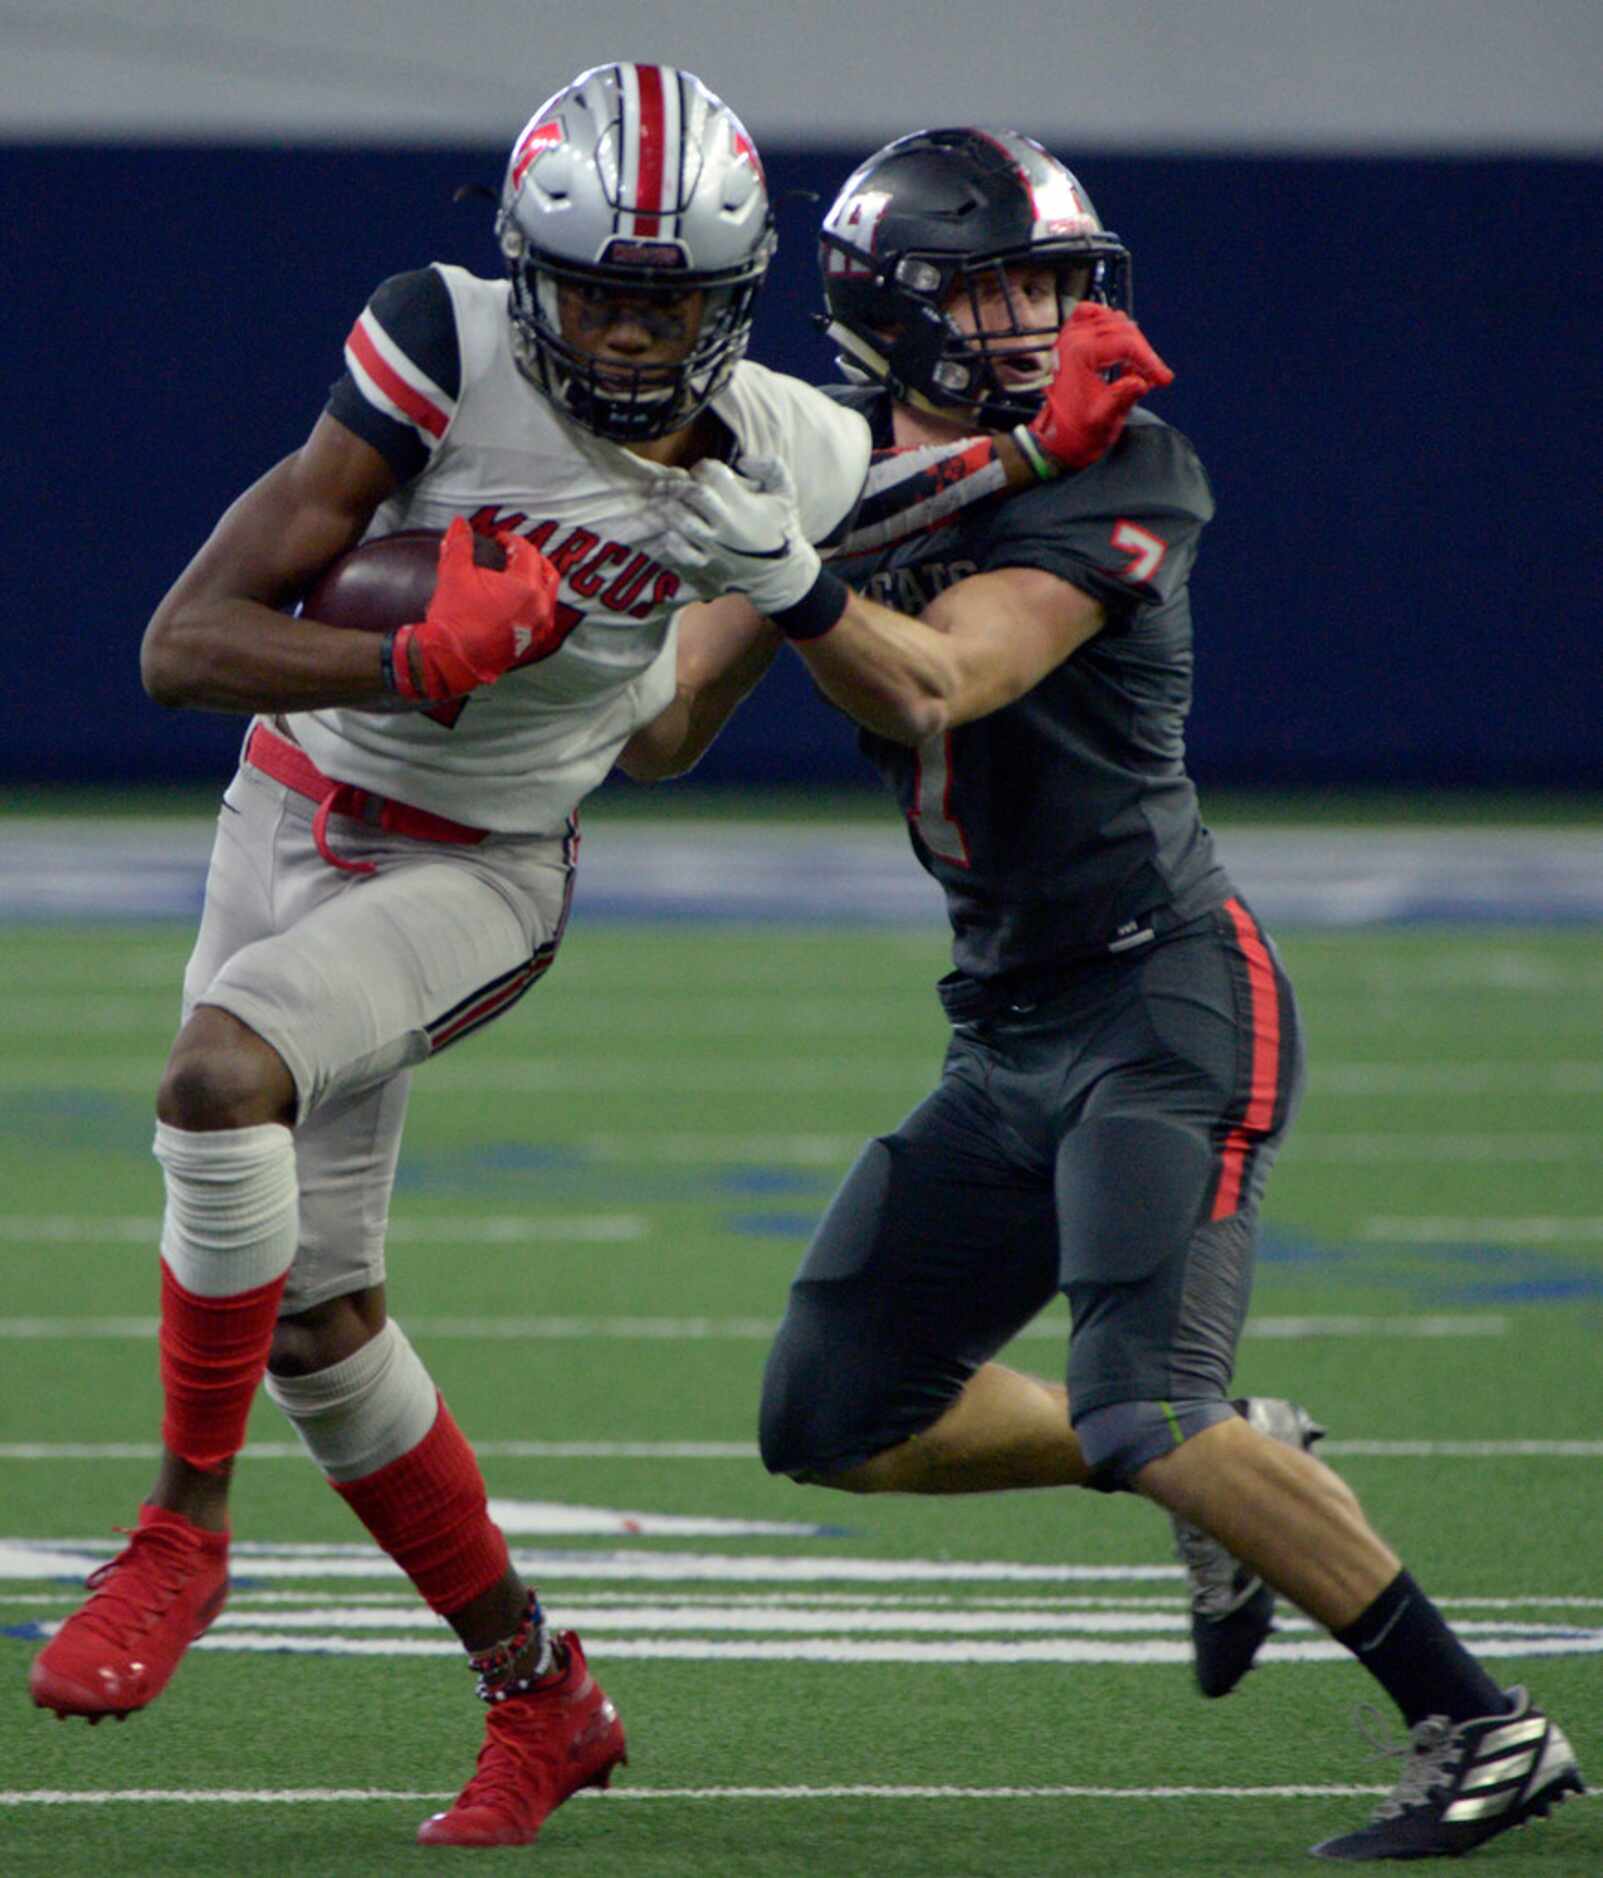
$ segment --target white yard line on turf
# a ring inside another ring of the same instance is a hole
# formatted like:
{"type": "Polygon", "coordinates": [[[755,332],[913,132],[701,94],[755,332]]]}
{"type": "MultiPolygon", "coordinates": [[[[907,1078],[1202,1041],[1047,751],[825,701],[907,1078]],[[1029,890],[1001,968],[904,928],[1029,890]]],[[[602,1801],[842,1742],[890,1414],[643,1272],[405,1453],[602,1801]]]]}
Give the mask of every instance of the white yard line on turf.
{"type": "MultiPolygon", "coordinates": [[[[543,1549],[514,1539],[511,1556],[519,1569],[546,1582],[807,1585],[822,1583],[862,1584],[1104,1584],[1178,1582],[1184,1575],[1178,1564],[1107,1565],[1029,1564],[1007,1561],[903,1560],[744,1554],[636,1549],[621,1545],[598,1549],[563,1546],[543,1549]]],[[[254,1580],[334,1580],[382,1586],[402,1581],[401,1569],[367,1543],[298,1544],[235,1541],[230,1556],[238,1577],[254,1580]]],[[[88,1539],[0,1538],[0,1580],[35,1581],[88,1571],[115,1550],[115,1542],[97,1537],[88,1539]]]]}
{"type": "MultiPolygon", "coordinates": [[[[707,1662],[823,1663],[850,1666],[889,1664],[988,1667],[1031,1663],[1123,1667],[1188,1666],[1195,1660],[1191,1640],[1132,1642],[1067,1640],[990,1642],[857,1640],[849,1637],[725,1641],[700,1638],[614,1638],[599,1634],[587,1653],[595,1659],[707,1662]]],[[[190,1647],[199,1651],[393,1658],[402,1656],[460,1658],[460,1645],[454,1640],[427,1641],[393,1637],[354,1638],[335,1633],[304,1637],[281,1631],[219,1635],[213,1630],[190,1647]]],[[[1523,1630],[1476,1636],[1475,1653],[1481,1659],[1603,1655],[1603,1631],[1543,1637],[1523,1630]]],[[[1330,1639],[1265,1644],[1255,1661],[1257,1665],[1349,1662],[1351,1653],[1330,1639]]]]}
{"type": "MultiPolygon", "coordinates": [[[[386,1234],[391,1241],[478,1244],[520,1244],[529,1239],[619,1242],[643,1238],[651,1229],[651,1221],[640,1214],[583,1214],[574,1216],[496,1215],[474,1218],[403,1218],[390,1221],[386,1234]]],[[[155,1216],[62,1216],[0,1217],[0,1242],[93,1245],[97,1244],[158,1243],[161,1227],[155,1216]]]]}
{"type": "MultiPolygon", "coordinates": [[[[743,1594],[724,1591],[712,1594],[677,1591],[665,1609],[739,1611],[747,1608],[820,1610],[851,1609],[870,1601],[874,1612],[916,1610],[941,1622],[949,1611],[1017,1611],[1118,1610],[1139,1613],[1160,1610],[1172,1616],[1177,1607],[1174,1595],[1016,1597],[976,1595],[952,1596],[928,1591],[916,1597],[861,1591],[848,1595],[816,1592],[743,1594]]],[[[1517,1597],[1437,1597],[1434,1603],[1455,1610],[1603,1610],[1603,1597],[1530,1595],[1517,1597]]],[[[320,1588],[303,1591],[230,1590],[229,1613],[322,1607],[328,1605],[329,1591],[320,1588]]],[[[51,1593],[0,1594],[0,1608],[70,1610],[79,1602],[79,1588],[71,1584],[51,1593]]],[[[419,1609],[413,1590],[389,1593],[363,1587],[361,1610],[377,1613],[382,1609],[413,1613],[419,1609]]],[[[583,1593],[587,1611],[636,1606],[640,1594],[590,1591],[583,1593]]]]}
{"type": "MultiPolygon", "coordinates": [[[[588,1642],[588,1654],[597,1661],[666,1661],[708,1663],[824,1663],[846,1667],[901,1665],[991,1668],[1025,1663],[1134,1668],[1183,1667],[1194,1660],[1190,1637],[1138,1640],[1013,1637],[1005,1641],[860,1637],[840,1623],[841,1634],[776,1638],[642,1635],[615,1636],[598,1629],[588,1642]]],[[[460,1644],[448,1637],[417,1638],[392,1634],[400,1626],[392,1623],[384,1636],[359,1636],[339,1628],[304,1634],[283,1628],[233,1631],[214,1628],[190,1646],[204,1653],[316,1655],[355,1659],[442,1659],[460,1656],[460,1644]]],[[[1475,1624],[1474,1652],[1482,1659],[1603,1656],[1603,1630],[1518,1623],[1510,1625],[1475,1624]]],[[[1278,1669],[1295,1664],[1346,1662],[1350,1654],[1332,1639],[1314,1636],[1305,1640],[1269,1642],[1256,1659],[1258,1666],[1278,1669]]],[[[39,1635],[53,1634],[56,1625],[38,1625],[39,1635]]]]}
{"type": "MultiPolygon", "coordinates": [[[[1321,1455],[1389,1459],[1603,1459],[1603,1440],[1539,1439],[1458,1441],[1353,1439],[1323,1441],[1321,1455]]],[[[477,1440],[475,1450],[483,1459],[576,1460],[668,1460],[753,1462],[758,1456],[755,1444],[732,1442],[554,1442],[477,1440]]],[[[159,1443],[0,1443],[0,1462],[47,1463],[62,1461],[148,1461],[161,1458],[159,1443]]],[[[305,1450],[297,1443],[261,1442],[245,1448],[241,1459],[264,1461],[305,1460],[305,1450]]]]}
{"type": "MultiPolygon", "coordinates": [[[[757,1457],[754,1443],[676,1442],[595,1442],[475,1441],[473,1450],[483,1458],[556,1460],[571,1459],[732,1460],[750,1463],[757,1457]]],[[[76,1444],[72,1443],[0,1444],[0,1461],[42,1462],[68,1460],[144,1461],[159,1458],[162,1450],[157,1443],[76,1444]]],[[[305,1459],[305,1450],[297,1442],[263,1443],[248,1446],[241,1458],[278,1461],[305,1459]]]]}
{"type": "MultiPolygon", "coordinates": [[[[765,1317],[552,1316],[496,1318],[419,1316],[407,1318],[409,1332],[416,1338],[454,1341],[605,1340],[684,1342],[772,1339],[776,1320],[765,1317]]],[[[1510,1323],[1506,1315],[1488,1312],[1457,1315],[1387,1316],[1346,1315],[1264,1316],[1249,1320],[1245,1333],[1249,1338],[1291,1340],[1315,1338],[1403,1338],[1436,1339],[1498,1337],[1506,1334],[1510,1323]]],[[[153,1339],[159,1323],[153,1316],[83,1317],[19,1317],[0,1317],[0,1340],[31,1341],[153,1339]]],[[[1062,1340],[1068,1321],[1061,1311],[1050,1312],[1020,1333],[1021,1338],[1062,1340]]]]}
{"type": "MultiPolygon", "coordinates": [[[[971,1636],[1083,1635],[1092,1638],[1189,1636],[1190,1614],[1178,1598],[1164,1612],[1145,1607],[1094,1611],[1060,1611],[848,1606],[811,1610],[793,1605],[775,1608],[748,1602],[725,1608],[637,1602],[631,1605],[602,1605],[581,1597],[562,1606],[562,1622],[589,1636],[617,1633],[747,1634],[785,1636],[821,1635],[834,1638],[938,1632],[948,1644],[971,1636]]],[[[325,1604],[305,1609],[265,1611],[229,1608],[216,1620],[210,1632],[224,1648],[224,1636],[251,1639],[271,1630],[281,1634],[313,1632],[342,1637],[363,1632],[440,1631],[439,1620],[421,1604],[408,1608],[325,1604]]],[[[1464,1636],[1508,1640],[1566,1639],[1580,1648],[1603,1649],[1603,1632],[1565,1621],[1502,1618],[1461,1618],[1454,1627],[1464,1636]]],[[[1290,1615],[1277,1622],[1276,1637],[1317,1635],[1313,1621],[1290,1615]]]]}
{"type": "MultiPolygon", "coordinates": [[[[1448,1099],[1503,1091],[1555,1095],[1603,1094],[1603,1059],[1509,1058],[1449,1064],[1424,1064],[1395,1061],[1322,1061],[1312,1085],[1320,1097],[1433,1096],[1448,1099]]],[[[570,1055],[468,1065],[432,1064],[419,1094],[510,1094],[635,1093],[641,1085],[644,1059],[616,1054],[607,1062],[575,1062],[570,1055]]],[[[149,1091],[156,1073],[151,1056],[134,1057],[62,1058],[29,1057],[0,1070],[0,1087],[149,1091]]],[[[649,1061],[649,1077],[658,1094],[767,1094],[773,1091],[775,1071],[766,1057],[743,1064],[720,1054],[685,1054],[649,1061]]],[[[926,1062],[866,1067],[856,1060],[786,1062],[784,1080],[787,1090],[824,1093],[840,1090],[922,1093],[929,1076],[926,1062]]]]}
{"type": "Polygon", "coordinates": [[[1362,1223],[1359,1235],[1367,1241],[1402,1242],[1413,1244],[1494,1242],[1506,1245],[1589,1244],[1603,1240],[1603,1216],[1540,1216],[1498,1217],[1389,1215],[1371,1217],[1362,1223]]]}
{"type": "MultiPolygon", "coordinates": [[[[1388,1792],[1386,1787],[1330,1784],[1247,1787],[1099,1787],[821,1786],[674,1788],[613,1787],[606,1795],[586,1789],[571,1797],[588,1800],[627,1801],[801,1801],[855,1799],[878,1801],[938,1800],[995,1801],[1084,1799],[1137,1800],[1294,1800],[1308,1798],[1359,1798],[1388,1792]]],[[[198,1789],[97,1791],[41,1789],[0,1791],[0,1805],[62,1806],[165,1803],[191,1805],[428,1802],[455,1798],[455,1791],[359,1789],[209,1790],[198,1789]]]]}

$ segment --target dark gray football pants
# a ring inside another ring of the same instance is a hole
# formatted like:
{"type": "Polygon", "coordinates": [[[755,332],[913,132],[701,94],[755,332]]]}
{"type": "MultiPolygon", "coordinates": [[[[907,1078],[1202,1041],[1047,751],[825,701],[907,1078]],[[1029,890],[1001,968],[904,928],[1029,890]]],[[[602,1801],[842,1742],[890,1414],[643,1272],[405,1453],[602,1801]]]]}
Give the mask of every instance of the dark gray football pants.
{"type": "Polygon", "coordinates": [[[770,1472],[824,1474],[849,1468],[931,1426],[984,1365],[1062,1289],[1072,1310],[1067,1379],[1074,1421],[1117,1403],[1225,1400],[1250,1293],[1258,1211],[1269,1168],[1298,1103],[1303,1076],[1301,1038],[1292,991],[1272,946],[1244,905],[1234,900],[1139,951],[1078,966],[1047,1002],[956,1027],[938,1087],[895,1131],[868,1143],[832,1202],[802,1262],[765,1373],[759,1434],[770,1472]]]}

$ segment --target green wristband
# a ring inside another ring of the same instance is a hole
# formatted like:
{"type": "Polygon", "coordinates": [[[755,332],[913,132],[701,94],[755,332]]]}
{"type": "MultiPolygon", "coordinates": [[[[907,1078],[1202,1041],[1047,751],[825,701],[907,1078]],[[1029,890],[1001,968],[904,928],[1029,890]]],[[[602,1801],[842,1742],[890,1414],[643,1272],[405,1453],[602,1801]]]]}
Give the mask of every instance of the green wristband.
{"type": "Polygon", "coordinates": [[[1013,429],[1010,434],[1024,459],[1038,480],[1047,481],[1055,479],[1061,472],[1060,466],[1043,451],[1039,443],[1027,426],[1021,424],[1013,429]]]}

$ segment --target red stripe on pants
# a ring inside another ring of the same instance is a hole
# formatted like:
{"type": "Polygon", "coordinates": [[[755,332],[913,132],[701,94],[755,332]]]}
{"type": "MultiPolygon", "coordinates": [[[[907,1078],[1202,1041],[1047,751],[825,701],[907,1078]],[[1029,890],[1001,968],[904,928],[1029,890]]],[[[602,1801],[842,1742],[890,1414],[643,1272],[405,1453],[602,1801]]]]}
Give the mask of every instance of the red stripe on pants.
{"type": "Polygon", "coordinates": [[[1247,965],[1248,1021],[1252,1047],[1248,1101],[1241,1121],[1229,1132],[1223,1147],[1220,1177],[1210,1218],[1216,1221],[1235,1212],[1240,1205],[1248,1160],[1257,1141],[1267,1134],[1272,1124],[1279,1092],[1280,1002],[1275,970],[1261,933],[1244,906],[1232,899],[1224,905],[1247,965]]]}
{"type": "Polygon", "coordinates": [[[552,962],[553,953],[543,959],[537,958],[521,969],[514,978],[488,994],[468,1009],[435,1026],[426,1026],[432,1052],[442,1049],[466,1029],[487,1021],[503,1007],[518,1000],[552,962]]]}

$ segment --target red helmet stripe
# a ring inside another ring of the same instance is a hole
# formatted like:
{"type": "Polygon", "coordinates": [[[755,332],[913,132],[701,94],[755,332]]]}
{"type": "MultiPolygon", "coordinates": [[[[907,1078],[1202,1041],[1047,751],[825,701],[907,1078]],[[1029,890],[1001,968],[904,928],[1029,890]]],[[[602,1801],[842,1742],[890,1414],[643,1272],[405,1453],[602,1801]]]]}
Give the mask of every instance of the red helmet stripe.
{"type": "Polygon", "coordinates": [[[759,153],[749,135],[737,125],[734,130],[732,140],[734,153],[737,159],[743,159],[749,162],[766,185],[766,176],[759,153]]]}
{"type": "Polygon", "coordinates": [[[511,190],[516,191],[534,158],[544,149],[559,144],[562,140],[562,129],[559,122],[549,119],[529,125],[513,156],[510,180],[511,190]]]}
{"type": "Polygon", "coordinates": [[[662,69],[654,65],[641,65],[636,68],[638,80],[639,114],[636,202],[637,206],[636,235],[646,237],[659,234],[658,220],[664,208],[663,183],[666,160],[666,127],[662,69]]]}
{"type": "Polygon", "coordinates": [[[1027,169],[1021,162],[1016,151],[1000,137],[988,130],[973,126],[969,134],[990,144],[1004,156],[1025,191],[1030,203],[1032,220],[1041,220],[1040,212],[1033,183],[1027,169]]]}
{"type": "Polygon", "coordinates": [[[1015,133],[998,133],[976,128],[970,134],[991,144],[1005,157],[1028,197],[1032,219],[1043,231],[1055,234],[1097,231],[1100,226],[1076,178],[1048,154],[1043,189],[1038,189],[1028,156],[1028,146],[1021,150],[1015,133]]]}

